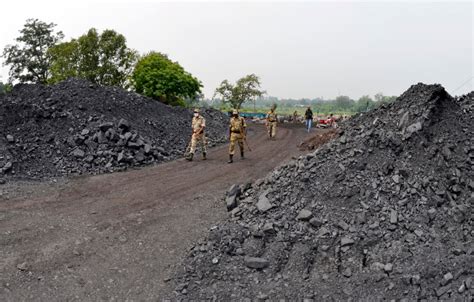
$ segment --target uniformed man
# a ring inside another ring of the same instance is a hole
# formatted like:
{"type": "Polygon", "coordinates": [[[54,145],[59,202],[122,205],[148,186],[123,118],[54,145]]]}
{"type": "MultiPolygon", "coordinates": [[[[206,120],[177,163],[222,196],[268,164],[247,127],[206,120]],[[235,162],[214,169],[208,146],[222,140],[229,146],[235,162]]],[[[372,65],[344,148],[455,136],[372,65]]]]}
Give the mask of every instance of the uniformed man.
{"type": "Polygon", "coordinates": [[[267,114],[266,119],[266,126],[268,131],[268,135],[270,139],[275,139],[277,122],[277,115],[275,112],[275,105],[273,105],[270,110],[267,114]]]}
{"type": "Polygon", "coordinates": [[[237,108],[232,111],[232,116],[230,120],[229,131],[230,142],[229,151],[229,159],[228,163],[233,163],[233,157],[235,148],[235,144],[238,143],[242,160],[244,157],[244,137],[246,134],[246,123],[244,118],[239,116],[237,108]]]}
{"type": "Polygon", "coordinates": [[[187,158],[188,161],[192,161],[198,143],[200,143],[202,152],[202,159],[206,161],[206,156],[207,152],[206,147],[206,139],[204,130],[206,126],[206,122],[203,116],[201,116],[198,107],[194,111],[194,116],[192,120],[192,135],[191,142],[190,151],[187,158]]]}

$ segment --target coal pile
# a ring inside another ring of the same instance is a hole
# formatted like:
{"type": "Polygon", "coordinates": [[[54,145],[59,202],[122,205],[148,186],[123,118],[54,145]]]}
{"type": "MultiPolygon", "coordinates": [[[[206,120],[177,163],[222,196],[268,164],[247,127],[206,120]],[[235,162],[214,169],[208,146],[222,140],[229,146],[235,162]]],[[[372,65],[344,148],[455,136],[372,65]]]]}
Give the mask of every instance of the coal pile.
{"type": "Polygon", "coordinates": [[[455,100],[439,85],[425,85],[420,83],[411,87],[393,103],[353,118],[343,124],[340,136],[317,150],[281,166],[266,177],[253,183],[234,185],[224,199],[230,215],[229,220],[211,228],[208,236],[193,247],[176,277],[176,288],[169,298],[181,300],[246,301],[376,301],[431,301],[435,300],[472,301],[474,294],[474,228],[473,219],[474,185],[474,120],[472,111],[467,110],[472,104],[472,94],[455,100]]]}
{"type": "MultiPolygon", "coordinates": [[[[153,100],[119,88],[98,86],[83,80],[72,79],[53,86],[33,85],[17,85],[10,94],[0,97],[0,179],[8,177],[35,179],[56,176],[73,175],[119,171],[132,167],[169,160],[182,156],[190,139],[192,112],[188,109],[168,106],[153,100]]],[[[227,117],[220,112],[212,109],[205,109],[203,114],[207,121],[208,146],[213,146],[225,140],[227,117]]]]}

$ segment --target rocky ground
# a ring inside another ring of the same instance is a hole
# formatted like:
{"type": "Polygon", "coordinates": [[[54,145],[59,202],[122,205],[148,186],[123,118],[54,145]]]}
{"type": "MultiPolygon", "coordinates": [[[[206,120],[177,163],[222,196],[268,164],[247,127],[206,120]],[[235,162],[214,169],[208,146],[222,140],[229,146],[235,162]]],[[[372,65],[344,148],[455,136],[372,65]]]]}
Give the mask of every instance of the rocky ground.
{"type": "Polygon", "coordinates": [[[237,184],[229,189],[225,202],[232,218],[217,225],[192,248],[175,279],[177,286],[168,298],[174,300],[253,301],[257,300],[318,301],[364,300],[431,301],[435,300],[472,301],[474,294],[473,204],[474,200],[474,93],[454,99],[439,85],[418,84],[411,87],[393,103],[355,117],[342,125],[341,136],[313,152],[288,163],[253,183],[237,184]]]}
{"type": "MultiPolygon", "coordinates": [[[[12,93],[0,97],[0,183],[11,178],[22,179],[39,179],[57,176],[88,174],[119,171],[132,167],[174,159],[183,154],[190,138],[190,126],[192,114],[189,109],[168,106],[153,100],[119,88],[98,86],[83,80],[72,79],[52,86],[34,85],[17,85],[12,93]]],[[[206,108],[203,113],[207,120],[209,143],[210,147],[226,140],[227,117],[218,111],[206,108]]]]}
{"type": "Polygon", "coordinates": [[[265,126],[249,124],[248,142],[252,147],[252,152],[247,152],[245,160],[235,159],[234,164],[227,164],[228,154],[228,144],[209,149],[208,160],[202,161],[198,155],[192,163],[182,159],[118,173],[108,173],[70,178],[60,178],[61,182],[10,182],[0,187],[0,301],[160,301],[174,289],[172,275],[191,246],[218,222],[227,218],[228,214],[221,198],[233,182],[249,182],[261,178],[280,164],[304,153],[298,150],[297,145],[308,136],[302,126],[279,127],[276,140],[267,140],[265,126]]]}

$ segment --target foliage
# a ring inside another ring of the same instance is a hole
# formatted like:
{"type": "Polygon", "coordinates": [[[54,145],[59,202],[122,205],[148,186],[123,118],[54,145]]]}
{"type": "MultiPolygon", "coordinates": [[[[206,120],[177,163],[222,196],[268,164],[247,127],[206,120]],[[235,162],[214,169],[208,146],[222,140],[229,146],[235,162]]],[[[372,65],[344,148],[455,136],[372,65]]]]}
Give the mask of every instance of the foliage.
{"type": "Polygon", "coordinates": [[[216,90],[214,96],[221,96],[223,103],[230,103],[233,108],[240,109],[242,104],[257,97],[261,97],[265,92],[265,91],[260,90],[260,82],[259,77],[254,74],[250,74],[238,80],[235,85],[230,84],[228,80],[224,80],[216,90]]]}
{"type": "MultiPolygon", "coordinates": [[[[322,115],[328,115],[331,113],[338,115],[351,115],[358,112],[364,112],[370,110],[386,103],[394,101],[397,97],[393,96],[384,96],[380,93],[376,101],[367,95],[360,97],[357,101],[353,100],[346,96],[340,96],[334,99],[326,99],[320,98],[310,99],[306,98],[300,99],[281,99],[271,96],[261,97],[255,100],[255,104],[244,103],[241,108],[242,111],[247,112],[267,112],[273,103],[278,105],[278,113],[282,115],[287,114],[292,114],[295,110],[299,115],[303,115],[308,106],[311,106],[314,113],[322,115]]],[[[202,102],[210,102],[215,107],[224,110],[229,110],[229,106],[221,106],[229,103],[222,104],[222,99],[215,99],[211,101],[206,99],[202,102]]]]}
{"type": "Polygon", "coordinates": [[[377,93],[374,97],[376,102],[380,103],[381,104],[387,104],[394,101],[397,98],[394,96],[385,96],[381,93],[377,93]]]}
{"type": "Polygon", "coordinates": [[[10,69],[9,74],[11,82],[18,81],[22,83],[46,83],[50,75],[49,70],[51,62],[47,52],[50,47],[61,41],[64,37],[63,32],[53,32],[57,24],[51,23],[46,23],[37,19],[27,19],[25,24],[22,30],[20,30],[21,35],[15,39],[18,44],[12,45],[8,45],[4,48],[2,56],[5,60],[4,65],[9,65],[10,69]]]}
{"type": "Polygon", "coordinates": [[[71,77],[83,78],[100,85],[117,86],[128,88],[130,84],[130,76],[133,70],[134,65],[138,59],[138,55],[136,51],[127,47],[126,42],[126,38],[113,30],[106,30],[99,34],[96,29],[92,28],[85,34],[76,39],[53,46],[48,53],[52,61],[51,68],[51,76],[50,83],[55,83],[71,77]]]}
{"type": "Polygon", "coordinates": [[[138,60],[132,75],[133,83],[136,92],[155,99],[167,104],[185,106],[186,104],[191,105],[199,98],[202,85],[200,81],[189,73],[185,71],[183,67],[176,62],[171,61],[166,55],[156,52],[151,52],[138,60]]]}
{"type": "Polygon", "coordinates": [[[335,100],[335,106],[343,111],[348,110],[354,106],[355,105],[355,101],[351,99],[347,96],[338,96],[335,100]]]}
{"type": "Polygon", "coordinates": [[[356,112],[364,112],[374,108],[376,103],[374,101],[370,96],[366,95],[363,96],[359,98],[359,99],[356,103],[355,108],[356,112]]]}

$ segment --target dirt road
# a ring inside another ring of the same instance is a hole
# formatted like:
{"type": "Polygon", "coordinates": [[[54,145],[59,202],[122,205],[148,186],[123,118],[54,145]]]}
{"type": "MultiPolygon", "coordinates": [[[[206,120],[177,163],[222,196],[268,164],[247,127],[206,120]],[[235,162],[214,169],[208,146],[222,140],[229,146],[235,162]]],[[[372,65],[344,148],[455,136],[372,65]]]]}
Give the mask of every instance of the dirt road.
{"type": "Polygon", "coordinates": [[[187,252],[192,243],[199,239],[214,223],[228,216],[222,200],[223,194],[234,183],[242,183],[262,177],[272,169],[293,156],[301,154],[296,145],[308,136],[302,128],[279,128],[277,141],[267,141],[263,126],[253,126],[249,139],[254,151],[247,153],[248,158],[242,161],[238,157],[232,165],[227,164],[227,145],[210,150],[208,161],[201,161],[198,155],[193,163],[181,160],[127,172],[78,178],[61,185],[41,184],[25,188],[25,192],[7,200],[0,198],[0,301],[38,300],[45,301],[95,301],[102,300],[157,301],[166,292],[170,292],[174,286],[169,279],[173,274],[173,268],[187,252]]]}

